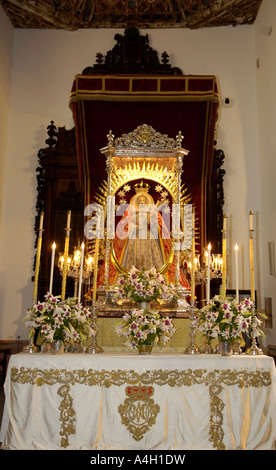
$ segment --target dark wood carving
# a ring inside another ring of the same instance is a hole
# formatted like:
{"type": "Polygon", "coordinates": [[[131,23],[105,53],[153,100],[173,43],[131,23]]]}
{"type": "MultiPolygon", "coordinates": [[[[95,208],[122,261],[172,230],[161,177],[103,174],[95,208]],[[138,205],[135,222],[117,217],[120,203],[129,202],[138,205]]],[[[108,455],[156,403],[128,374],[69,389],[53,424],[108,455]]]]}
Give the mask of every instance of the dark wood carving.
{"type": "MultiPolygon", "coordinates": [[[[83,242],[83,224],[84,192],[80,184],[75,137],[75,129],[67,130],[63,127],[57,129],[52,121],[48,128],[48,137],[46,140],[47,147],[40,150],[38,154],[39,165],[37,168],[37,197],[35,229],[37,234],[39,223],[40,213],[44,210],[44,227],[38,293],[38,299],[43,300],[44,295],[47,293],[49,286],[51,247],[54,241],[57,245],[56,252],[56,264],[57,266],[58,253],[64,251],[65,232],[67,213],[68,209],[72,211],[70,241],[70,250],[83,242]]],[[[53,294],[60,294],[61,288],[61,277],[56,266],[54,276],[53,294]]],[[[73,286],[69,279],[68,288],[68,295],[73,295],[73,286]]]]}
{"type": "Polygon", "coordinates": [[[225,155],[223,151],[218,149],[214,149],[213,165],[211,177],[207,183],[207,235],[208,239],[212,244],[212,251],[215,253],[222,253],[222,241],[223,217],[224,193],[223,185],[224,179],[225,171],[222,167],[224,161],[225,155]]]}
{"type": "Polygon", "coordinates": [[[149,44],[149,39],[148,35],[141,35],[138,29],[134,27],[130,27],[125,30],[124,35],[116,34],[113,38],[118,42],[111,50],[107,52],[105,56],[99,51],[96,56],[96,64],[87,67],[83,70],[82,74],[147,74],[178,75],[183,73],[178,67],[172,67],[169,63],[169,55],[164,51],[161,56],[161,62],[158,57],[158,53],[149,44]]]}

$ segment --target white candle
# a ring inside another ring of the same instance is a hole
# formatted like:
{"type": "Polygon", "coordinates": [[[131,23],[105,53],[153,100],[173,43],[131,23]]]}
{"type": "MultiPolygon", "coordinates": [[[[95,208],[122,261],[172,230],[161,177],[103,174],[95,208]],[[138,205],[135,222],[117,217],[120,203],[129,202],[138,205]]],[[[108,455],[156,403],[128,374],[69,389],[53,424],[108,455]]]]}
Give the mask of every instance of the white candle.
{"type": "Polygon", "coordinates": [[[43,228],[43,222],[44,216],[44,212],[42,212],[40,216],[40,223],[39,230],[42,230],[43,228]]]}
{"type": "Polygon", "coordinates": [[[81,248],[81,257],[80,264],[79,281],[78,299],[79,304],[81,300],[81,296],[82,280],[83,264],[84,258],[84,243],[82,243],[81,248]]]}
{"type": "Polygon", "coordinates": [[[49,289],[49,293],[52,293],[53,279],[54,268],[55,254],[56,245],[55,242],[52,245],[52,252],[51,261],[50,278],[49,289]]]}
{"type": "Polygon", "coordinates": [[[71,215],[71,211],[68,211],[67,216],[66,236],[65,237],[64,257],[64,265],[62,279],[62,283],[61,300],[65,300],[66,289],[66,285],[68,266],[68,255],[69,247],[70,229],[71,215]]]}
{"type": "Polygon", "coordinates": [[[235,250],[235,266],[236,284],[236,298],[239,302],[239,286],[238,269],[238,252],[239,246],[238,248],[237,242],[234,248],[235,250]]]}
{"type": "Polygon", "coordinates": [[[34,304],[37,300],[38,281],[40,266],[41,251],[42,245],[43,224],[44,216],[44,212],[42,212],[40,216],[40,222],[38,236],[37,247],[36,260],[35,273],[34,280],[33,299],[34,304]]]}
{"type": "Polygon", "coordinates": [[[223,217],[223,231],[226,231],[227,229],[227,217],[225,214],[223,217]]]}
{"type": "Polygon", "coordinates": [[[249,213],[249,230],[253,230],[254,229],[253,226],[253,213],[251,210],[249,213]]]}
{"type": "Polygon", "coordinates": [[[207,304],[210,303],[210,269],[211,251],[211,245],[209,242],[208,247],[207,264],[207,304]]]}
{"type": "Polygon", "coordinates": [[[249,241],[250,261],[250,267],[251,287],[251,300],[255,301],[255,284],[254,265],[254,256],[253,237],[253,233],[254,229],[253,222],[253,213],[251,210],[249,213],[249,241]]]}
{"type": "Polygon", "coordinates": [[[68,211],[67,216],[67,226],[65,226],[69,229],[70,228],[71,216],[71,211],[68,211]]]}

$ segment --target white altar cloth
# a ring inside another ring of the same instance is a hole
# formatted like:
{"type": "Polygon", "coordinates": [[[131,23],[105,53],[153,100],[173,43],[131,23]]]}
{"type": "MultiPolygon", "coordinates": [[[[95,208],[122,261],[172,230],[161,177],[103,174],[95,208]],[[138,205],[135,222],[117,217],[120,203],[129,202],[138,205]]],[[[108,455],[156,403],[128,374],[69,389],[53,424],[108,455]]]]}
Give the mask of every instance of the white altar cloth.
{"type": "Polygon", "coordinates": [[[276,409],[273,388],[275,384],[275,366],[272,358],[265,356],[239,356],[225,357],[214,355],[153,354],[144,357],[135,353],[71,354],[56,355],[46,354],[21,354],[11,355],[5,385],[5,406],[1,432],[1,440],[5,449],[51,449],[85,450],[100,449],[161,450],[256,449],[265,450],[274,448],[275,437],[273,424],[276,409]]]}

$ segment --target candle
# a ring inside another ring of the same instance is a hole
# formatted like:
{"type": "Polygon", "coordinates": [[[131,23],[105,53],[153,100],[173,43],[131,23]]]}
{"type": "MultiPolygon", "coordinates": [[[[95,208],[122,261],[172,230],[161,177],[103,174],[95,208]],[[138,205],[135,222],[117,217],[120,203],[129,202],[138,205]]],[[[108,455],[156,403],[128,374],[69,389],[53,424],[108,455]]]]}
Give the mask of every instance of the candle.
{"type": "Polygon", "coordinates": [[[54,268],[55,254],[56,245],[55,242],[52,245],[52,252],[51,261],[50,278],[49,289],[49,293],[52,293],[53,279],[54,268]]]}
{"type": "Polygon", "coordinates": [[[237,242],[234,248],[235,250],[235,265],[236,283],[236,298],[238,302],[239,300],[239,286],[238,269],[238,252],[239,246],[238,248],[237,242]]]}
{"type": "Polygon", "coordinates": [[[68,211],[67,215],[67,219],[66,230],[67,231],[66,236],[69,237],[70,231],[69,233],[70,228],[71,218],[71,211],[68,211]]]}
{"type": "Polygon", "coordinates": [[[207,305],[210,301],[210,269],[211,251],[211,245],[209,242],[208,246],[207,263],[207,305]]]}
{"type": "Polygon", "coordinates": [[[225,214],[223,217],[223,222],[222,241],[222,296],[225,297],[226,297],[226,243],[227,223],[227,217],[225,214]]]}
{"type": "Polygon", "coordinates": [[[63,274],[62,279],[62,285],[61,300],[65,300],[66,282],[68,267],[68,257],[69,247],[70,227],[71,215],[71,211],[68,211],[67,215],[67,219],[66,234],[65,239],[64,258],[63,274]]]}
{"type": "Polygon", "coordinates": [[[40,223],[39,230],[41,231],[43,228],[43,222],[44,216],[44,212],[42,212],[40,216],[40,223]]]}
{"type": "Polygon", "coordinates": [[[41,249],[42,244],[43,224],[44,216],[44,212],[42,212],[40,216],[40,222],[38,236],[37,249],[36,260],[35,271],[34,280],[33,299],[34,304],[37,300],[38,281],[40,265],[41,249]]]}
{"type": "Polygon", "coordinates": [[[253,213],[254,212],[250,211],[249,216],[249,241],[250,261],[250,268],[251,288],[251,300],[255,302],[255,288],[254,269],[254,257],[253,238],[253,231],[254,233],[253,224],[253,213]]]}
{"type": "Polygon", "coordinates": [[[226,231],[227,229],[227,217],[225,214],[223,217],[223,231],[226,231]]]}
{"type": "Polygon", "coordinates": [[[251,210],[249,213],[249,230],[253,230],[253,213],[251,210]]]}
{"type": "Polygon", "coordinates": [[[96,300],[97,284],[98,266],[99,245],[99,239],[97,236],[95,243],[95,247],[94,264],[94,269],[93,288],[93,295],[92,297],[94,302],[96,300]]]}
{"type": "Polygon", "coordinates": [[[195,214],[193,210],[192,217],[192,241],[191,260],[191,301],[194,302],[195,296],[195,214]]]}
{"type": "MultiPolygon", "coordinates": [[[[93,301],[96,301],[97,285],[98,267],[99,247],[99,241],[101,234],[100,235],[100,230],[97,230],[96,233],[95,247],[94,262],[94,271],[93,276],[94,274],[93,281],[93,297],[92,295],[93,301]]],[[[98,216],[100,217],[99,222],[99,227],[101,227],[101,222],[102,224],[101,218],[101,214],[98,216]]]]}
{"type": "Polygon", "coordinates": [[[80,264],[79,281],[78,299],[79,304],[81,300],[81,296],[82,280],[83,264],[84,258],[84,247],[85,247],[84,243],[82,243],[81,248],[81,257],[80,264]]]}

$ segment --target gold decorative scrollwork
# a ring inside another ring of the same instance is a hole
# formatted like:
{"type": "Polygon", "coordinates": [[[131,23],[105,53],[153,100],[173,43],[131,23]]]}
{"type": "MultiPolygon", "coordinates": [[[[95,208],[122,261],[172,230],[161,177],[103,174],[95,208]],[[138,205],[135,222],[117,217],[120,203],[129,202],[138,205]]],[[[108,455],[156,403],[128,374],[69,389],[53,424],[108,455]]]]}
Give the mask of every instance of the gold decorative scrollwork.
{"type": "Polygon", "coordinates": [[[118,409],[122,419],[122,423],[126,425],[135,440],[140,440],[155,422],[156,417],[159,411],[159,405],[155,404],[152,398],[153,392],[153,385],[175,387],[190,387],[196,384],[208,386],[210,402],[209,440],[213,443],[213,447],[220,450],[225,449],[223,441],[224,434],[223,427],[223,410],[225,405],[221,396],[224,389],[223,385],[230,386],[237,386],[242,389],[251,387],[255,388],[272,386],[271,371],[265,371],[257,369],[253,371],[243,370],[238,371],[233,369],[207,371],[206,369],[166,370],[149,370],[140,374],[132,370],[114,370],[108,371],[104,370],[82,369],[69,371],[65,369],[32,369],[23,367],[19,368],[11,367],[11,381],[23,384],[30,384],[38,386],[61,384],[57,392],[63,399],[59,405],[61,426],[61,447],[68,447],[69,443],[68,436],[75,433],[75,411],[73,407],[73,400],[70,394],[70,387],[76,384],[82,384],[88,386],[99,386],[106,387],[127,385],[126,392],[128,397],[118,409]]]}
{"type": "Polygon", "coordinates": [[[76,413],[73,407],[73,400],[69,393],[70,391],[70,385],[62,385],[58,390],[57,394],[63,398],[60,404],[59,408],[60,414],[61,428],[60,432],[61,438],[61,447],[66,448],[69,444],[69,435],[75,434],[75,429],[76,413]]]}
{"type": "Polygon", "coordinates": [[[223,423],[223,414],[222,412],[225,406],[225,405],[219,395],[222,392],[223,388],[220,384],[209,385],[210,409],[210,417],[209,434],[209,438],[210,442],[213,442],[214,446],[219,450],[225,450],[225,446],[223,442],[224,433],[222,425],[223,423]]]}

